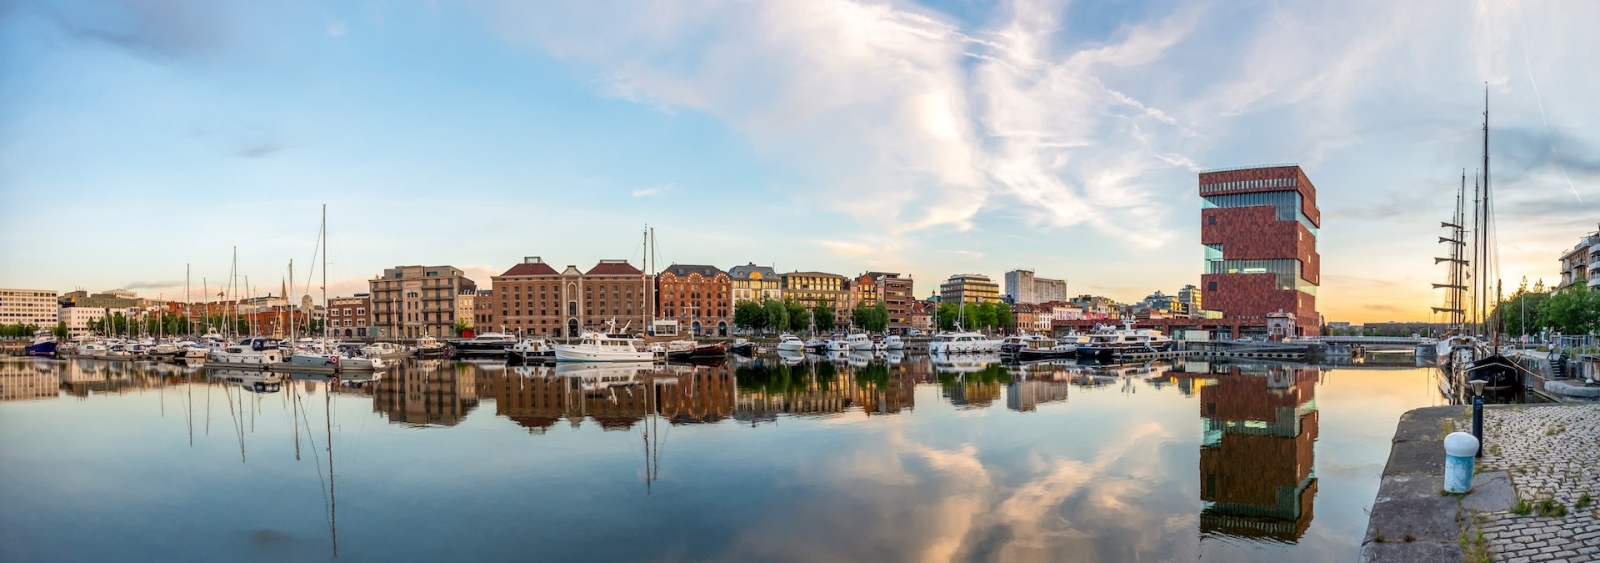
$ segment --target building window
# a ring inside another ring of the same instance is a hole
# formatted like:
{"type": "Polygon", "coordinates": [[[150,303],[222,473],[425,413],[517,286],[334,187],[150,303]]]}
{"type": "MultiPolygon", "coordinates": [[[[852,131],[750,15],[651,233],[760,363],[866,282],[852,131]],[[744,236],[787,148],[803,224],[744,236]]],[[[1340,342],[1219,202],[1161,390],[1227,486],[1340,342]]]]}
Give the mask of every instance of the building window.
{"type": "Polygon", "coordinates": [[[1208,215],[1207,217],[1207,221],[1209,225],[1215,225],[1217,224],[1216,217],[1215,215],[1208,215]]]}
{"type": "Polygon", "coordinates": [[[1217,283],[1213,281],[1208,283],[1207,288],[1208,291],[1217,291],[1217,283]]]}

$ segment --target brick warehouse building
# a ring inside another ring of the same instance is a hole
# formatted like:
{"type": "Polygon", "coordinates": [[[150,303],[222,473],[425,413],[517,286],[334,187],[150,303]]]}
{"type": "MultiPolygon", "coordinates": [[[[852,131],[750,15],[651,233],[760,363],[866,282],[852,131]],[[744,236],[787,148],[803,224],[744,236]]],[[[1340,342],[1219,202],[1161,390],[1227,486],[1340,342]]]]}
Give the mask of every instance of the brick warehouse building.
{"type": "Polygon", "coordinates": [[[644,327],[654,304],[652,291],[646,291],[646,287],[653,285],[653,279],[624,260],[603,260],[587,271],[581,271],[571,264],[559,273],[539,257],[528,257],[491,280],[491,293],[487,298],[493,313],[484,316],[494,329],[517,333],[558,337],[576,337],[584,330],[604,330],[614,318],[617,330],[639,331],[644,327]]]}
{"type": "Polygon", "coordinates": [[[656,282],[658,304],[657,319],[676,320],[681,331],[688,331],[696,336],[729,336],[733,322],[732,315],[731,279],[727,273],[713,266],[673,264],[658,274],[656,282]]]}
{"type": "Polygon", "coordinates": [[[1298,165],[1283,165],[1202,172],[1199,176],[1199,194],[1203,200],[1201,236],[1205,254],[1205,268],[1202,273],[1202,301],[1205,311],[1252,326],[1285,325],[1292,328],[1293,335],[1284,330],[1279,336],[1318,336],[1321,319],[1316,309],[1316,293],[1320,280],[1320,257],[1316,249],[1320,218],[1314,186],[1298,165]]]}

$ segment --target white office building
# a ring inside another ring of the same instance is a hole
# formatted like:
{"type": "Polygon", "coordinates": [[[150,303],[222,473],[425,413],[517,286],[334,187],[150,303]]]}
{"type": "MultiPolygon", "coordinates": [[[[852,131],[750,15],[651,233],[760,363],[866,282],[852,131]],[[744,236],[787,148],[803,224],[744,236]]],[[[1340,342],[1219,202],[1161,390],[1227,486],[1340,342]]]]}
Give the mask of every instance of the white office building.
{"type": "Polygon", "coordinates": [[[24,289],[0,289],[0,325],[35,325],[41,328],[53,328],[58,324],[59,318],[57,298],[57,292],[52,290],[24,289]]]}
{"type": "Polygon", "coordinates": [[[1004,274],[1005,295],[1014,303],[1021,304],[1037,304],[1051,302],[1067,301],[1067,289],[1065,280],[1060,280],[1036,277],[1032,270],[1016,269],[1004,274]]]}

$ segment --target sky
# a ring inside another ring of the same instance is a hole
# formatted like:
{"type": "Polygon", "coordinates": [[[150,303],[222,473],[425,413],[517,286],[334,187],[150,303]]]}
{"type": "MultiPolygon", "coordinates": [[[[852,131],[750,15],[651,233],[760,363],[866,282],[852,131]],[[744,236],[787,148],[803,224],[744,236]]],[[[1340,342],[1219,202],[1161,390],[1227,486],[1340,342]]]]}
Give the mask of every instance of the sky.
{"type": "Polygon", "coordinates": [[[200,0],[0,1],[0,287],[101,291],[120,287],[170,299],[219,285],[234,269],[261,293],[279,293],[293,260],[296,293],[321,286],[318,232],[327,207],[329,293],[354,294],[386,266],[453,264],[481,284],[528,256],[586,269],[601,259],[640,259],[645,225],[655,229],[659,264],[770,265],[781,271],[901,271],[927,296],[950,274],[975,271],[996,278],[1017,267],[1069,281],[1069,291],[1131,301],[1200,281],[1198,172],[1211,168],[1297,162],[1315,184],[1322,213],[1320,310],[1329,321],[1427,320],[1445,271],[1432,260],[1458,185],[1481,165],[1483,108],[1488,96],[1500,275],[1509,294],[1521,280],[1559,279],[1559,255],[1600,224],[1600,76],[1590,64],[1600,49],[1600,2],[1064,2],[875,2],[844,0],[582,2],[235,2],[200,0]]]}

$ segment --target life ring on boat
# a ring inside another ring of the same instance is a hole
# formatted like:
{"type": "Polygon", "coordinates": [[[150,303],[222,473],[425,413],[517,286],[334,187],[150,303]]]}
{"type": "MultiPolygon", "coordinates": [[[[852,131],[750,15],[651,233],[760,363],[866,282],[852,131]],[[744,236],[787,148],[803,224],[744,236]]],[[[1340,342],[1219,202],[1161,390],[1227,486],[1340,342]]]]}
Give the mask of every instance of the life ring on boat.
{"type": "Polygon", "coordinates": [[[335,355],[332,355],[330,361],[331,364],[336,366],[337,365],[339,360],[339,356],[335,355]]]}

